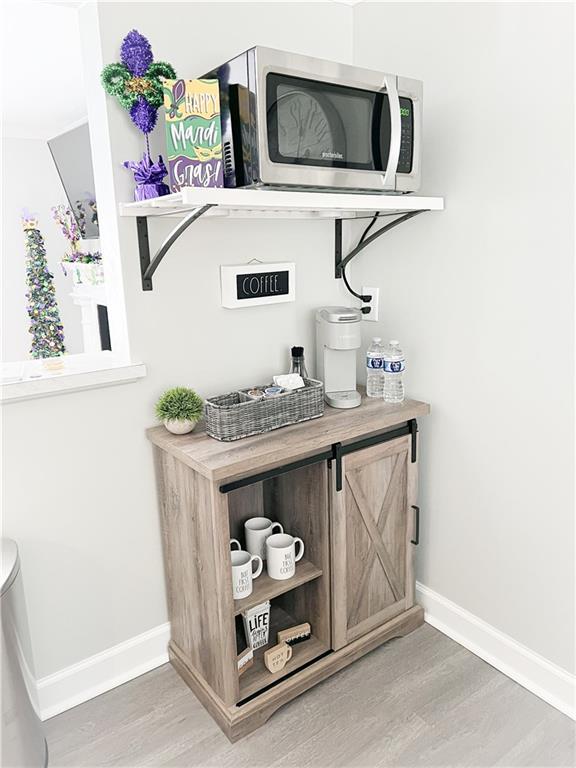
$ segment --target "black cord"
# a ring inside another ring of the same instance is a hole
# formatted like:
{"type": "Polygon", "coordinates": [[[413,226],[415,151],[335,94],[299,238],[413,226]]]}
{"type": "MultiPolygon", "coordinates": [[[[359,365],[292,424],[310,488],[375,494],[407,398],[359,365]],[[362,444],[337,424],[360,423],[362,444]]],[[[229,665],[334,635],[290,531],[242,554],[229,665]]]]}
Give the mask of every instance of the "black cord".
{"type": "MultiPolygon", "coordinates": [[[[340,262],[340,269],[346,288],[351,294],[365,303],[369,303],[372,299],[372,296],[363,295],[356,292],[352,289],[346,277],[345,271],[347,265],[351,260],[355,256],[382,234],[403,222],[421,213],[426,212],[423,210],[417,210],[403,214],[393,221],[387,224],[368,237],[368,234],[380,216],[377,211],[363,232],[356,247],[340,262]]],[[[367,314],[371,311],[370,307],[361,307],[362,314],[367,314]]]]}
{"type": "MultiPolygon", "coordinates": [[[[345,266],[341,271],[342,278],[347,289],[351,294],[365,303],[370,302],[372,297],[363,295],[358,293],[353,290],[348,281],[346,275],[345,266]]],[[[361,311],[365,314],[370,312],[370,307],[363,307],[361,311]]]]}
{"type": "Polygon", "coordinates": [[[359,245],[364,242],[369,232],[375,224],[377,219],[385,217],[396,216],[399,214],[396,212],[391,212],[387,213],[381,212],[376,212],[367,226],[363,232],[358,242],[358,246],[359,245]]]}
{"type": "Polygon", "coordinates": [[[393,221],[379,229],[365,240],[357,245],[340,263],[340,269],[343,269],[350,261],[356,255],[369,245],[381,235],[403,222],[417,215],[427,211],[428,209],[423,209],[419,210],[411,211],[400,216],[393,221]]]}
{"type": "Polygon", "coordinates": [[[376,222],[377,218],[379,217],[379,213],[377,212],[369,223],[364,230],[359,240],[358,245],[360,245],[365,239],[367,235],[372,228],[376,222]]]}
{"type": "MultiPolygon", "coordinates": [[[[353,290],[348,281],[346,275],[345,266],[342,270],[342,277],[348,291],[355,297],[359,299],[364,303],[368,303],[371,301],[372,297],[368,295],[362,295],[353,290]]],[[[379,215],[377,211],[369,223],[364,230],[358,242],[357,246],[363,243],[369,232],[376,222],[379,215]]],[[[370,311],[370,307],[363,307],[362,312],[367,315],[370,311]]]]}

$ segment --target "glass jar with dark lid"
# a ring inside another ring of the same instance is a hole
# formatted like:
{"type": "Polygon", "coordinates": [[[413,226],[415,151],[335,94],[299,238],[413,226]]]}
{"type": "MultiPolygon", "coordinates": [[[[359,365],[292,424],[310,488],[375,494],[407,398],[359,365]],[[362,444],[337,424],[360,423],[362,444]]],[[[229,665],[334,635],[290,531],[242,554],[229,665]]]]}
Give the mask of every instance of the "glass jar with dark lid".
{"type": "Polygon", "coordinates": [[[291,363],[290,374],[295,373],[300,375],[304,379],[309,378],[305,363],[304,354],[304,348],[301,346],[293,346],[291,349],[291,363]]]}

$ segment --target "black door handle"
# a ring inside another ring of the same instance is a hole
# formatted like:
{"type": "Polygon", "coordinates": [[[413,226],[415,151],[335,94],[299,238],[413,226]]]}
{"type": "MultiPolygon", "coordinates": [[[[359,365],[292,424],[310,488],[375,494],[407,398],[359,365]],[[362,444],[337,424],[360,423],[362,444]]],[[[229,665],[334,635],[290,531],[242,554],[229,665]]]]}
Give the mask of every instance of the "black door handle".
{"type": "Polygon", "coordinates": [[[415,512],[415,538],[411,539],[411,543],[415,545],[419,545],[420,525],[420,510],[419,506],[413,505],[412,504],[412,508],[415,512]]]}
{"type": "Polygon", "coordinates": [[[332,459],[334,460],[336,467],[335,475],[336,487],[337,492],[341,491],[343,486],[342,461],[342,444],[338,442],[332,445],[332,459]]]}

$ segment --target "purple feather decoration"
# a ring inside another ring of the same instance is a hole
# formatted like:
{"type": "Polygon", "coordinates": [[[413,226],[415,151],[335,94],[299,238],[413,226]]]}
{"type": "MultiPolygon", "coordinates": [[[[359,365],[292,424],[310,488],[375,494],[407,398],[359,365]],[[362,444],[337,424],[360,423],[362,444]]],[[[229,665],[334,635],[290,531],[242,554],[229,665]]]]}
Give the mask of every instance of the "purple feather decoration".
{"type": "Polygon", "coordinates": [[[122,43],[121,48],[121,61],[133,76],[138,77],[143,77],[153,60],[153,56],[150,43],[145,37],[136,30],[132,30],[127,34],[122,43]]]}

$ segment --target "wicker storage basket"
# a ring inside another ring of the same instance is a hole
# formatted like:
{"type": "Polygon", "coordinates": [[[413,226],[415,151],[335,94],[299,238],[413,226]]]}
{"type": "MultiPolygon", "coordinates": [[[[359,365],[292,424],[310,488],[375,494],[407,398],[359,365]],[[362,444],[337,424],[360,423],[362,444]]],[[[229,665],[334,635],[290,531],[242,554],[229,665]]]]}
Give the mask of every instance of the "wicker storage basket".
{"type": "Polygon", "coordinates": [[[324,388],[322,382],[311,379],[305,379],[305,388],[283,393],[274,397],[257,400],[251,399],[243,390],[210,398],[205,403],[206,433],[212,437],[224,441],[232,441],[253,435],[267,432],[285,426],[322,416],[324,411],[324,388]]]}

